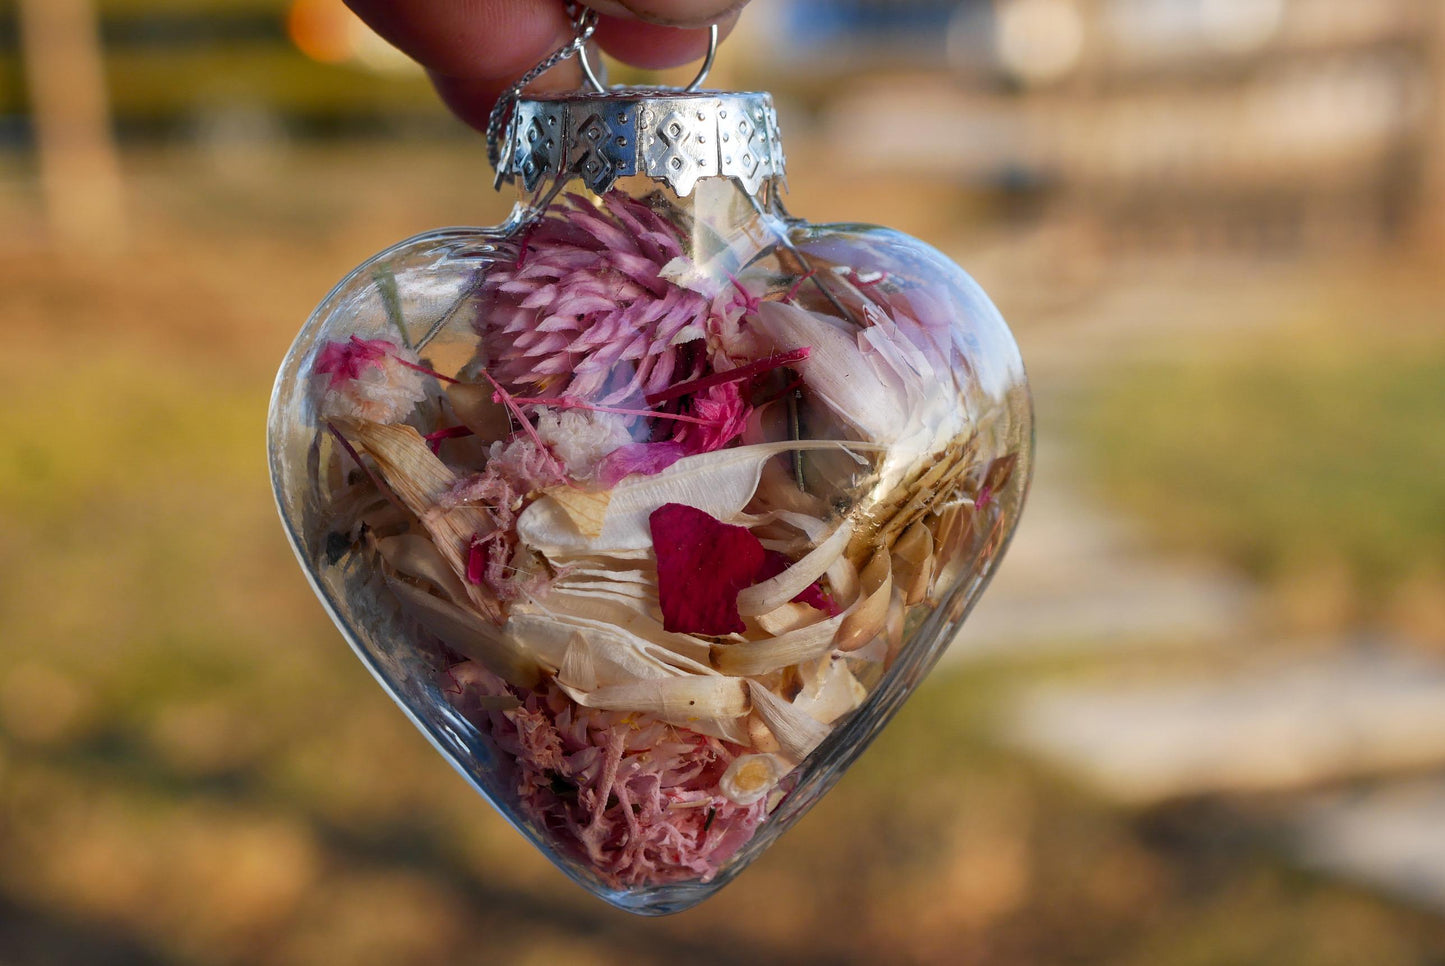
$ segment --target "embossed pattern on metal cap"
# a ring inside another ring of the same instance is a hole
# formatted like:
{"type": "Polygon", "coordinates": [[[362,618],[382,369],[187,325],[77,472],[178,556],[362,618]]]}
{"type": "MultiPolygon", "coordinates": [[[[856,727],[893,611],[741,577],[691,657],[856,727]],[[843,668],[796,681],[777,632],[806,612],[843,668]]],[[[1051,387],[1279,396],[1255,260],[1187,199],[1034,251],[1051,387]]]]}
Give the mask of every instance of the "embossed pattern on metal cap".
{"type": "Polygon", "coordinates": [[[641,174],[663,182],[679,196],[690,195],[699,178],[721,175],[737,179],[749,193],[755,193],[768,178],[784,179],[784,155],[771,96],[764,92],[686,92],[674,90],[622,89],[601,94],[581,93],[518,100],[508,130],[509,149],[504,155],[502,179],[520,181],[527,192],[560,175],[580,178],[592,192],[605,193],[618,178],[641,174]]]}

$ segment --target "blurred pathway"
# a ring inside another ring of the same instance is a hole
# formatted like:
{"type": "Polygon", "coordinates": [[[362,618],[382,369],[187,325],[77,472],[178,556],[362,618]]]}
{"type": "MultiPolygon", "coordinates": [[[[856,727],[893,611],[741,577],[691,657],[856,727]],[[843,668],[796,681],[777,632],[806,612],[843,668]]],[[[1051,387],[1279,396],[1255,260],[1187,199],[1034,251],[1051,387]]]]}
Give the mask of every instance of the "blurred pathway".
{"type": "Polygon", "coordinates": [[[1039,442],[1033,489],[1016,537],[993,583],[982,598],[948,654],[953,661],[1005,657],[1044,657],[1070,652],[1093,653],[1130,651],[1145,648],[1227,644],[1248,636],[1254,595],[1252,588],[1240,578],[1204,564],[1163,559],[1151,552],[1133,526],[1095,505],[1078,490],[1078,472],[1065,446],[1046,435],[1039,442]]]}
{"type": "Polygon", "coordinates": [[[1037,394],[1039,443],[1033,494],[1006,561],[947,655],[956,664],[983,659],[1018,663],[1020,684],[1000,701],[993,727],[1002,742],[1067,773],[1104,798],[1131,809],[1202,796],[1223,797],[1241,823],[1265,822],[1277,846],[1301,864],[1445,913],[1445,781],[1398,777],[1445,769],[1445,664],[1399,641],[1332,640],[1303,642],[1274,640],[1256,614],[1258,591],[1245,579],[1202,562],[1169,558],[1153,550],[1135,524],[1090,500],[1060,425],[1073,402],[1121,361],[1166,357],[1212,340],[1258,338],[1281,316],[1268,278],[1248,273],[1197,296],[1197,282],[1184,300],[1168,282],[1097,293],[1083,306],[1060,302],[1054,322],[1021,336],[1037,394]],[[1085,663],[1086,673],[1051,683],[1031,662],[1065,655],[1085,663]],[[1282,796],[1263,819],[1252,804],[1262,792],[1282,796]]]}

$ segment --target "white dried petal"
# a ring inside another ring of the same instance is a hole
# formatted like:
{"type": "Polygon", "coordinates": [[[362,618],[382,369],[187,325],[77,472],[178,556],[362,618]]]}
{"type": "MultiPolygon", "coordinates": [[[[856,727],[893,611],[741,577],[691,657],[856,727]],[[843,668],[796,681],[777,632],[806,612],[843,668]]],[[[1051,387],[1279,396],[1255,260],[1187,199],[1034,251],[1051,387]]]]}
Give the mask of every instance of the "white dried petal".
{"type": "Polygon", "coordinates": [[[576,409],[557,410],[539,406],[533,410],[536,416],[536,432],[552,452],[564,465],[569,476],[578,480],[590,479],[599,463],[614,450],[633,441],[625,417],[617,414],[576,409]]]}
{"type": "Polygon", "coordinates": [[[843,555],[853,534],[853,524],[845,519],[830,536],[805,556],[778,574],[740,592],[737,601],[740,614],[747,617],[765,614],[785,604],[803,592],[843,555]]]}
{"type": "Polygon", "coordinates": [[[803,687],[793,702],[794,706],[824,724],[830,724],[860,706],[867,696],[867,690],[853,675],[846,660],[835,656],[829,656],[802,668],[803,687]]]}
{"type": "Polygon", "coordinates": [[[410,416],[416,405],[427,398],[425,387],[426,375],[403,364],[397,357],[415,365],[418,359],[413,351],[398,347],[366,367],[357,376],[341,381],[325,390],[320,409],[323,420],[364,421],[386,424],[398,423],[410,416]]]}
{"type": "Polygon", "coordinates": [[[553,498],[544,496],[531,504],[517,519],[517,532],[520,540],[555,561],[583,555],[609,555],[619,557],[642,557],[651,553],[650,515],[666,503],[682,503],[702,510],[719,520],[728,521],[740,513],[755,493],[764,463],[779,453],[797,450],[879,451],[879,445],[830,440],[802,440],[760,444],[721,450],[685,457],[656,475],[630,477],[614,487],[601,532],[596,538],[583,534],[553,498]]]}
{"type": "Polygon", "coordinates": [[[603,686],[589,693],[563,686],[572,699],[586,707],[610,711],[652,713],[670,722],[686,726],[695,721],[718,718],[738,718],[747,714],[750,707],[747,689],[739,679],[716,676],[684,675],[658,679],[640,680],[622,684],[603,686]]]}
{"type": "Polygon", "coordinates": [[[793,762],[800,763],[827,737],[831,730],[829,726],[820,722],[774,693],[757,681],[748,680],[748,690],[755,712],[775,737],[782,753],[793,762]]]}

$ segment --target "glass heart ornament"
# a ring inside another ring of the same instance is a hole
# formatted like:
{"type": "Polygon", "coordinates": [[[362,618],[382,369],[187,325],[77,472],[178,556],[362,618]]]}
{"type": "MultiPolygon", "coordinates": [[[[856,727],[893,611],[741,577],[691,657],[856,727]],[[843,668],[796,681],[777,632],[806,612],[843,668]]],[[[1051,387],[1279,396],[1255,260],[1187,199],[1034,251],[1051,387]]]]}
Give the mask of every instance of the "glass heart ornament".
{"type": "Polygon", "coordinates": [[[504,225],[431,231],[375,255],[340,282],[308,319],[279,370],[268,424],[271,475],[284,526],[311,584],[360,660],[443,756],[530,841],[577,883],[620,908],[651,915],[689,908],[734,878],[838,780],[935,664],[997,568],[1024,503],[1032,462],[1031,402],[1018,349],[1001,316],[973,279],[929,245],[882,226],[809,224],[783,208],[784,156],[769,95],[666,89],[615,90],[517,100],[503,133],[498,172],[521,196],[504,225]]]}

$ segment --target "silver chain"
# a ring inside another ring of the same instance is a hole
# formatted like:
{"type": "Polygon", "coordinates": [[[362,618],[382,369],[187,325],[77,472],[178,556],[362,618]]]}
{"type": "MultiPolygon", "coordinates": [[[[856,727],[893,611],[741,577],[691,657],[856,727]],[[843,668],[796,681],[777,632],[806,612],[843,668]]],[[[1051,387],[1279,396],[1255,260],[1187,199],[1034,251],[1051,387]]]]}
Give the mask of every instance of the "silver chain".
{"type": "Polygon", "coordinates": [[[572,40],[541,61],[501,94],[490,114],[486,132],[488,157],[500,180],[503,167],[502,148],[502,132],[523,89],[558,64],[577,54],[589,40],[597,25],[598,17],[595,11],[579,3],[567,2],[566,9],[573,22],[575,34],[572,40]]]}

